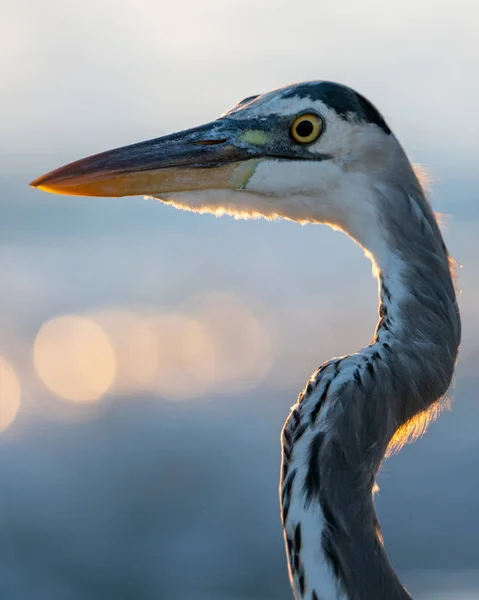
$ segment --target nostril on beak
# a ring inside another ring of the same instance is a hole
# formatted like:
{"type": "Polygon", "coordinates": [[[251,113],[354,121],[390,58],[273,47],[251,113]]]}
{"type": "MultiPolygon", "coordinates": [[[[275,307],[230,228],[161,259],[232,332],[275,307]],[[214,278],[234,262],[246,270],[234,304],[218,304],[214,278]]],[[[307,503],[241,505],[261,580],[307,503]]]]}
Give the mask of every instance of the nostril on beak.
{"type": "Polygon", "coordinates": [[[192,142],[193,144],[198,145],[206,145],[204,146],[213,145],[217,145],[225,143],[228,140],[224,139],[221,139],[217,140],[201,140],[192,142]]]}

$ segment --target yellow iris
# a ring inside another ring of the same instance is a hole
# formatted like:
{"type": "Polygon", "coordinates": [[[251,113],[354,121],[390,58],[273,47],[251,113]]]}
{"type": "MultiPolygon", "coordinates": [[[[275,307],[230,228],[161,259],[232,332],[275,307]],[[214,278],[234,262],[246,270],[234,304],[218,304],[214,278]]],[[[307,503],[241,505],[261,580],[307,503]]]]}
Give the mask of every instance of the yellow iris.
{"type": "Polygon", "coordinates": [[[296,143],[305,144],[309,144],[317,140],[322,132],[323,124],[321,118],[314,114],[302,114],[295,119],[292,124],[290,130],[291,136],[296,143]]]}

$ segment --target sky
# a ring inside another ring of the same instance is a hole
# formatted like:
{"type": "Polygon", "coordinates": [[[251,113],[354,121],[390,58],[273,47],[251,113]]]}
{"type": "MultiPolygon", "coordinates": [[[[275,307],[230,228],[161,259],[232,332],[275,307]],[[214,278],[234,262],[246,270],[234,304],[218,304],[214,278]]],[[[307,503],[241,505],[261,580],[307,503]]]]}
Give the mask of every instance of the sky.
{"type": "Polygon", "coordinates": [[[381,110],[413,162],[421,164],[431,179],[430,200],[441,216],[446,243],[460,265],[458,284],[465,333],[452,394],[453,410],[442,415],[423,439],[386,463],[381,472],[378,508],[391,558],[419,599],[436,598],[439,590],[465,600],[479,589],[477,539],[479,441],[477,433],[478,285],[478,129],[475,107],[479,105],[479,9],[473,0],[455,2],[315,1],[258,0],[228,1],[3,0],[0,12],[0,392],[0,593],[6,600],[125,597],[194,599],[289,598],[276,496],[281,425],[309,374],[328,357],[355,351],[368,342],[375,327],[377,288],[362,252],[344,236],[323,227],[287,223],[245,222],[183,213],[142,198],[80,199],[50,196],[28,187],[29,180],[79,157],[211,121],[242,98],[297,81],[316,79],[340,81],[360,91],[381,110]]]}

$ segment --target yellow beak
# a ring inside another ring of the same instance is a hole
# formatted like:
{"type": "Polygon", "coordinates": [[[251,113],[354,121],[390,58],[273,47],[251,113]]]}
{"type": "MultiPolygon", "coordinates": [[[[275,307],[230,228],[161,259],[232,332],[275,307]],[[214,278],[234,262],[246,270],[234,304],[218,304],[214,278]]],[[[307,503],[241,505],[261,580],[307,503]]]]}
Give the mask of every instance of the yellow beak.
{"type": "Polygon", "coordinates": [[[69,164],[35,179],[30,185],[47,192],[69,195],[114,197],[140,195],[160,195],[164,193],[209,189],[239,189],[245,184],[257,164],[255,148],[234,144],[234,140],[245,130],[232,120],[220,119],[209,124],[170,135],[97,154],[69,164]]]}

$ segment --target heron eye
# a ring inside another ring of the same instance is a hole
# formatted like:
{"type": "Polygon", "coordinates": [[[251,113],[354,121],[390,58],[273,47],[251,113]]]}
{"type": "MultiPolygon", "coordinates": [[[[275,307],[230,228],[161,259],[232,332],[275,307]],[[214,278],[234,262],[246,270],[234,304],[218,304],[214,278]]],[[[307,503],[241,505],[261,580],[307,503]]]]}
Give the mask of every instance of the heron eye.
{"type": "Polygon", "coordinates": [[[321,133],[323,125],[321,118],[313,114],[303,114],[295,119],[291,125],[290,134],[294,141],[301,144],[308,144],[317,140],[321,133]]]}

